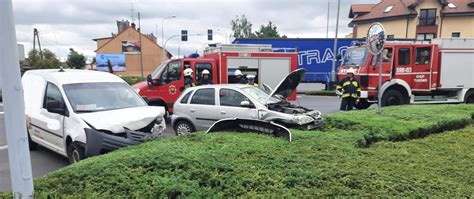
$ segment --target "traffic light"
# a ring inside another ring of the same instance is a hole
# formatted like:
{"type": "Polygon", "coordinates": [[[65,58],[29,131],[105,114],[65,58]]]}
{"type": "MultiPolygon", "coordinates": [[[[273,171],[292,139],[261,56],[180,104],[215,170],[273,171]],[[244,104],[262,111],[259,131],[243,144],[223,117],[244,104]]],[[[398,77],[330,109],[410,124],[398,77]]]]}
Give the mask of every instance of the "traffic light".
{"type": "Polygon", "coordinates": [[[213,30],[212,29],[208,29],[208,39],[209,41],[213,40],[213,30]]]}
{"type": "Polygon", "coordinates": [[[181,30],[181,41],[188,41],[188,31],[186,30],[181,30]]]}

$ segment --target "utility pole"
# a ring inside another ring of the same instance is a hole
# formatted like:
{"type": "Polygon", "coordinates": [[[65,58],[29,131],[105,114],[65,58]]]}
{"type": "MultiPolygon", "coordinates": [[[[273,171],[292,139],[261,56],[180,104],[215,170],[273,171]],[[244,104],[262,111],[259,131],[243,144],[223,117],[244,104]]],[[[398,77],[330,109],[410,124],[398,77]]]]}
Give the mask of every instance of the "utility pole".
{"type": "Polygon", "coordinates": [[[0,36],[0,68],[2,76],[0,79],[2,87],[5,118],[5,126],[8,148],[8,154],[12,186],[13,198],[28,198],[33,197],[34,190],[28,141],[26,126],[24,99],[18,58],[16,34],[13,16],[12,0],[1,0],[0,5],[0,36]]]}
{"type": "Polygon", "coordinates": [[[35,27],[33,31],[34,32],[33,47],[34,50],[36,50],[36,39],[38,42],[39,52],[41,60],[43,59],[43,54],[40,41],[39,34],[38,30],[35,27]]]}
{"type": "Polygon", "coordinates": [[[140,50],[140,65],[141,73],[141,77],[144,77],[143,60],[143,50],[144,50],[142,41],[141,24],[141,16],[139,11],[138,14],[138,20],[139,26],[138,30],[139,34],[140,50]]]}
{"type": "Polygon", "coordinates": [[[335,32],[335,36],[333,50],[333,60],[331,72],[331,88],[334,83],[335,83],[336,79],[336,71],[335,73],[336,68],[336,64],[338,60],[336,59],[337,55],[337,50],[338,32],[339,17],[340,7],[340,0],[338,0],[337,7],[336,27],[335,32]]]}
{"type": "Polygon", "coordinates": [[[329,38],[329,24],[330,10],[330,0],[328,0],[327,16],[327,25],[326,38],[329,38]]]}

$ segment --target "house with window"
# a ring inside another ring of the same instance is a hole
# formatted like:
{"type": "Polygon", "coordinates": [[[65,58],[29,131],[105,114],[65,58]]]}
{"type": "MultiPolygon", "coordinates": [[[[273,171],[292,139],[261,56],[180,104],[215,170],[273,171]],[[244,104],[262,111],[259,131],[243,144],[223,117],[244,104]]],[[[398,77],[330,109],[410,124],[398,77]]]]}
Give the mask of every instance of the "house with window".
{"type": "Polygon", "coordinates": [[[384,27],[386,32],[387,38],[401,38],[423,40],[429,40],[435,38],[474,37],[474,0],[382,0],[376,4],[352,4],[349,13],[349,18],[352,19],[348,26],[353,28],[352,38],[362,38],[366,37],[369,26],[375,22],[381,23],[384,27]]]}
{"type": "Polygon", "coordinates": [[[156,36],[152,34],[142,34],[135,24],[125,20],[122,20],[117,22],[117,33],[112,33],[110,37],[106,37],[93,39],[97,44],[96,55],[96,69],[99,70],[108,71],[112,70],[114,74],[129,76],[141,76],[142,72],[145,77],[157,68],[161,63],[163,58],[168,59],[172,57],[170,53],[162,48],[156,41],[156,36]],[[165,56],[162,55],[166,52],[165,56]]]}

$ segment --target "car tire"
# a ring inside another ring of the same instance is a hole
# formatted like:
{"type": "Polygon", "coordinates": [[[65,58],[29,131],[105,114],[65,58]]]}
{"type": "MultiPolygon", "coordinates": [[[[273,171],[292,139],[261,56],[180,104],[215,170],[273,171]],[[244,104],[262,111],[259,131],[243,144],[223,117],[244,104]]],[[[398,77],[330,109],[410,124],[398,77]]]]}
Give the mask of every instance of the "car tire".
{"type": "Polygon", "coordinates": [[[176,135],[177,136],[189,134],[195,131],[194,127],[193,126],[190,122],[183,120],[179,120],[181,121],[176,122],[174,126],[174,128],[176,135]]]}
{"type": "Polygon", "coordinates": [[[405,98],[402,93],[397,90],[392,89],[385,92],[382,97],[382,101],[381,105],[384,106],[392,106],[401,105],[405,104],[405,98]]]}
{"type": "Polygon", "coordinates": [[[83,147],[81,146],[76,142],[73,142],[69,144],[67,148],[67,154],[69,161],[70,164],[73,164],[85,159],[85,152],[83,147]]]}
{"type": "Polygon", "coordinates": [[[466,93],[464,103],[469,104],[474,104],[474,90],[471,90],[466,93]]]}
{"type": "Polygon", "coordinates": [[[372,104],[373,103],[370,103],[366,100],[368,99],[361,99],[358,101],[359,102],[355,104],[355,108],[356,108],[360,110],[361,110],[369,108],[372,104]]]}
{"type": "Polygon", "coordinates": [[[38,144],[34,142],[31,138],[29,131],[28,129],[27,131],[28,140],[29,146],[29,150],[32,151],[37,150],[38,146],[38,144]]]}

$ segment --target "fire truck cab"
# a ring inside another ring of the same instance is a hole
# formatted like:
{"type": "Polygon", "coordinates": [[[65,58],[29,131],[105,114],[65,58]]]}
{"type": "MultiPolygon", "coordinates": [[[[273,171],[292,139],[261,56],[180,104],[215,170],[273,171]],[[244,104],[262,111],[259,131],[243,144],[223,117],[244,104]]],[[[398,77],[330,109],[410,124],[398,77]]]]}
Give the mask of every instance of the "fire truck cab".
{"type": "MultiPolygon", "coordinates": [[[[189,68],[193,69],[193,82],[198,83],[202,75],[202,71],[206,69],[210,72],[210,78],[213,84],[224,84],[236,82],[234,74],[235,70],[241,70],[244,75],[255,75],[255,82],[260,86],[267,85],[273,88],[277,86],[279,82],[291,72],[297,69],[297,54],[295,49],[273,49],[271,45],[233,44],[228,45],[220,44],[204,49],[204,56],[200,57],[198,55],[179,59],[173,59],[163,63],[154,70],[147,78],[147,80],[133,85],[133,88],[142,96],[148,98],[150,105],[164,106],[168,113],[173,113],[173,105],[184,89],[184,69],[189,68]]],[[[290,100],[296,98],[296,94],[294,93],[290,96],[290,100]]]]}
{"type": "Polygon", "coordinates": [[[433,39],[431,43],[399,42],[387,42],[381,54],[377,56],[371,55],[365,45],[356,45],[347,49],[346,53],[343,57],[342,64],[338,69],[338,79],[344,78],[346,70],[351,67],[356,70],[356,77],[360,82],[362,92],[360,99],[355,108],[362,109],[368,108],[372,103],[376,103],[378,99],[378,92],[382,92],[381,102],[382,106],[409,104],[450,103],[474,103],[474,39],[455,38],[451,39],[433,39]],[[378,82],[380,58],[382,55],[382,87],[378,89],[378,82]]]}

